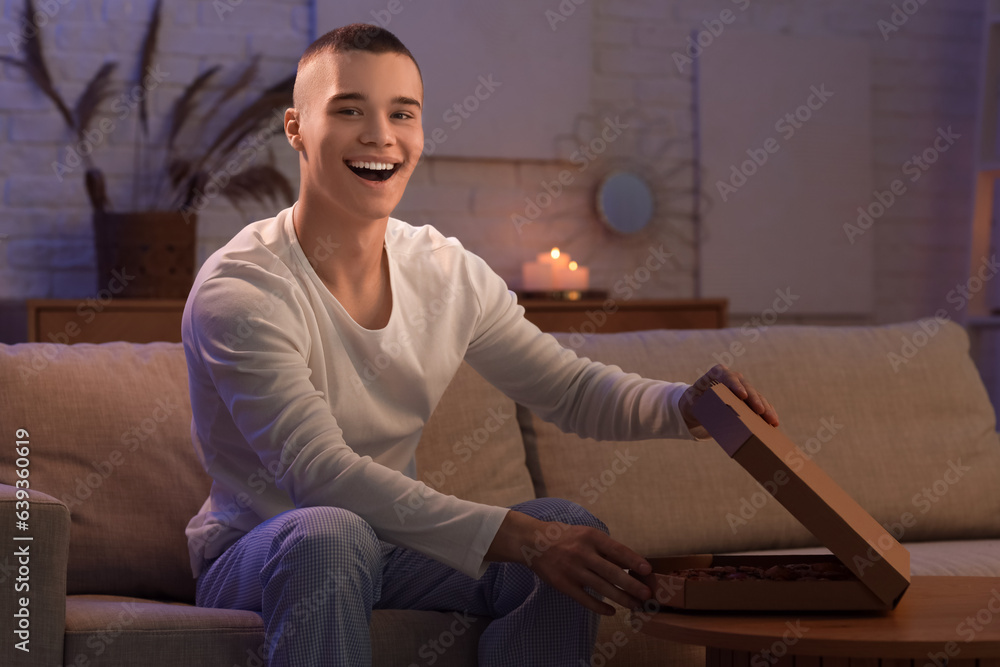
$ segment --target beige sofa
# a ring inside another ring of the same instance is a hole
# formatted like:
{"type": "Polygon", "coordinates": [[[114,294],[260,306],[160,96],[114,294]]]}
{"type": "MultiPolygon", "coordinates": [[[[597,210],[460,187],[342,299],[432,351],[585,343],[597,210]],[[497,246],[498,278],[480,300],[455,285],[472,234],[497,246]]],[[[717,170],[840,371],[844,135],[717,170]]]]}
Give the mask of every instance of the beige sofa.
{"type": "MultiPolygon", "coordinates": [[[[2,665],[261,665],[264,648],[261,619],[256,613],[196,608],[183,529],[206,495],[209,483],[189,445],[190,413],[184,356],[180,344],[0,345],[2,392],[0,464],[0,629],[2,665]],[[27,531],[19,530],[14,483],[26,468],[31,491],[27,531]],[[29,654],[15,649],[22,610],[20,597],[28,597],[29,654]],[[26,545],[29,555],[22,566],[14,549],[26,545]],[[28,451],[17,452],[17,439],[26,440],[28,451]]],[[[779,409],[784,431],[870,512],[911,544],[913,573],[1000,575],[1000,454],[993,410],[970,358],[966,333],[955,324],[926,321],[871,328],[774,327],[767,330],[659,331],[586,337],[562,335],[562,341],[582,354],[654,377],[692,381],[720,359],[752,377],[779,409]]],[[[540,494],[574,499],[606,522],[615,537],[647,555],[791,548],[814,546],[813,538],[711,441],[596,442],[561,433],[522,410],[464,366],[427,426],[420,449],[419,475],[432,486],[472,499],[505,506],[540,494]]],[[[377,665],[474,665],[476,640],[488,619],[462,624],[449,612],[375,611],[371,626],[377,665]]],[[[703,664],[703,650],[650,639],[637,631],[645,620],[623,611],[602,621],[596,665],[703,664]]]]}

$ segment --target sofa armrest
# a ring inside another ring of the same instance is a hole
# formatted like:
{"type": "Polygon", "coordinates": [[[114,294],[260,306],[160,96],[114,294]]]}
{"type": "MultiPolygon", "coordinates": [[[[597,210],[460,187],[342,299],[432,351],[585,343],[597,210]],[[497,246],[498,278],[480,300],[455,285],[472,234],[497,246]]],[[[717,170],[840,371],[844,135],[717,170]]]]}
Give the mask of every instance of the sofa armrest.
{"type": "Polygon", "coordinates": [[[27,665],[47,666],[62,665],[65,627],[67,565],[70,533],[70,513],[68,508],[56,498],[34,490],[28,492],[27,530],[18,529],[19,513],[26,507],[19,504],[18,488],[0,483],[0,637],[0,664],[16,666],[27,665]],[[19,645],[29,650],[20,650],[19,645]]]}

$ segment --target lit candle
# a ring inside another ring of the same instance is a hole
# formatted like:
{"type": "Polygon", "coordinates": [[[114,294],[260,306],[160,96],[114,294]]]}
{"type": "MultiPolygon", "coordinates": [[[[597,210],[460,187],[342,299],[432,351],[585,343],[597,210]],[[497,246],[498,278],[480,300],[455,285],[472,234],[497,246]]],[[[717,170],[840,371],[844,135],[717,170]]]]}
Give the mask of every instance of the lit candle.
{"type": "Polygon", "coordinates": [[[569,266],[571,262],[570,254],[562,252],[555,246],[548,254],[548,258],[543,255],[539,255],[539,260],[552,264],[553,280],[552,289],[559,291],[565,289],[566,277],[569,272],[569,266]]]}
{"type": "Polygon", "coordinates": [[[569,255],[555,247],[546,253],[538,253],[535,262],[527,262],[522,265],[522,282],[524,291],[586,291],[589,287],[589,269],[580,266],[569,255]]]}
{"type": "Polygon", "coordinates": [[[535,262],[527,262],[522,265],[522,282],[524,291],[549,291],[560,289],[557,277],[561,272],[566,271],[570,261],[569,255],[560,252],[555,246],[551,251],[538,254],[535,262]]]}
{"type": "Polygon", "coordinates": [[[529,292],[534,292],[551,291],[553,288],[553,273],[551,264],[536,262],[530,262],[522,264],[522,278],[523,290],[529,292]]]}
{"type": "Polygon", "coordinates": [[[580,267],[577,262],[571,261],[568,265],[567,270],[561,273],[559,279],[560,285],[559,289],[566,290],[571,290],[586,291],[589,286],[589,269],[585,267],[580,267]]]}
{"type": "Polygon", "coordinates": [[[548,264],[552,266],[554,270],[558,268],[567,268],[572,258],[566,253],[562,253],[557,246],[551,249],[548,253],[540,253],[537,257],[537,262],[548,264]]]}

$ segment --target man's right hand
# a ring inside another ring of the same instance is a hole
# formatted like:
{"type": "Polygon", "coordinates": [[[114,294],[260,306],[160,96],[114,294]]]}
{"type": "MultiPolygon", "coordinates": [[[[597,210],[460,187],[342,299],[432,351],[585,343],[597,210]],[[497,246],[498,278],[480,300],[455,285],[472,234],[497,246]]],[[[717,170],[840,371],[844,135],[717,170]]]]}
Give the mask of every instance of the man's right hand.
{"type": "Polygon", "coordinates": [[[599,600],[584,589],[588,588],[630,609],[639,609],[644,601],[652,597],[650,588],[624,571],[625,567],[643,576],[651,574],[651,566],[643,557],[596,528],[543,521],[511,509],[504,519],[485,556],[486,561],[523,562],[545,582],[591,610],[604,615],[614,615],[615,608],[599,600]]]}

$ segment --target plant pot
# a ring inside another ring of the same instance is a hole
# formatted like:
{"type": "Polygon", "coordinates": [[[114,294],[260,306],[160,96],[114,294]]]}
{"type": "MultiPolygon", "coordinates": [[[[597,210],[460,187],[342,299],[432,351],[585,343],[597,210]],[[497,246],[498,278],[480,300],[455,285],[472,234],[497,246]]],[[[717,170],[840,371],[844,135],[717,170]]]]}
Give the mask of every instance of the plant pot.
{"type": "Polygon", "coordinates": [[[175,211],[144,211],[123,213],[95,212],[93,218],[97,264],[97,290],[120,298],[186,298],[193,283],[196,254],[196,216],[175,211]]]}

